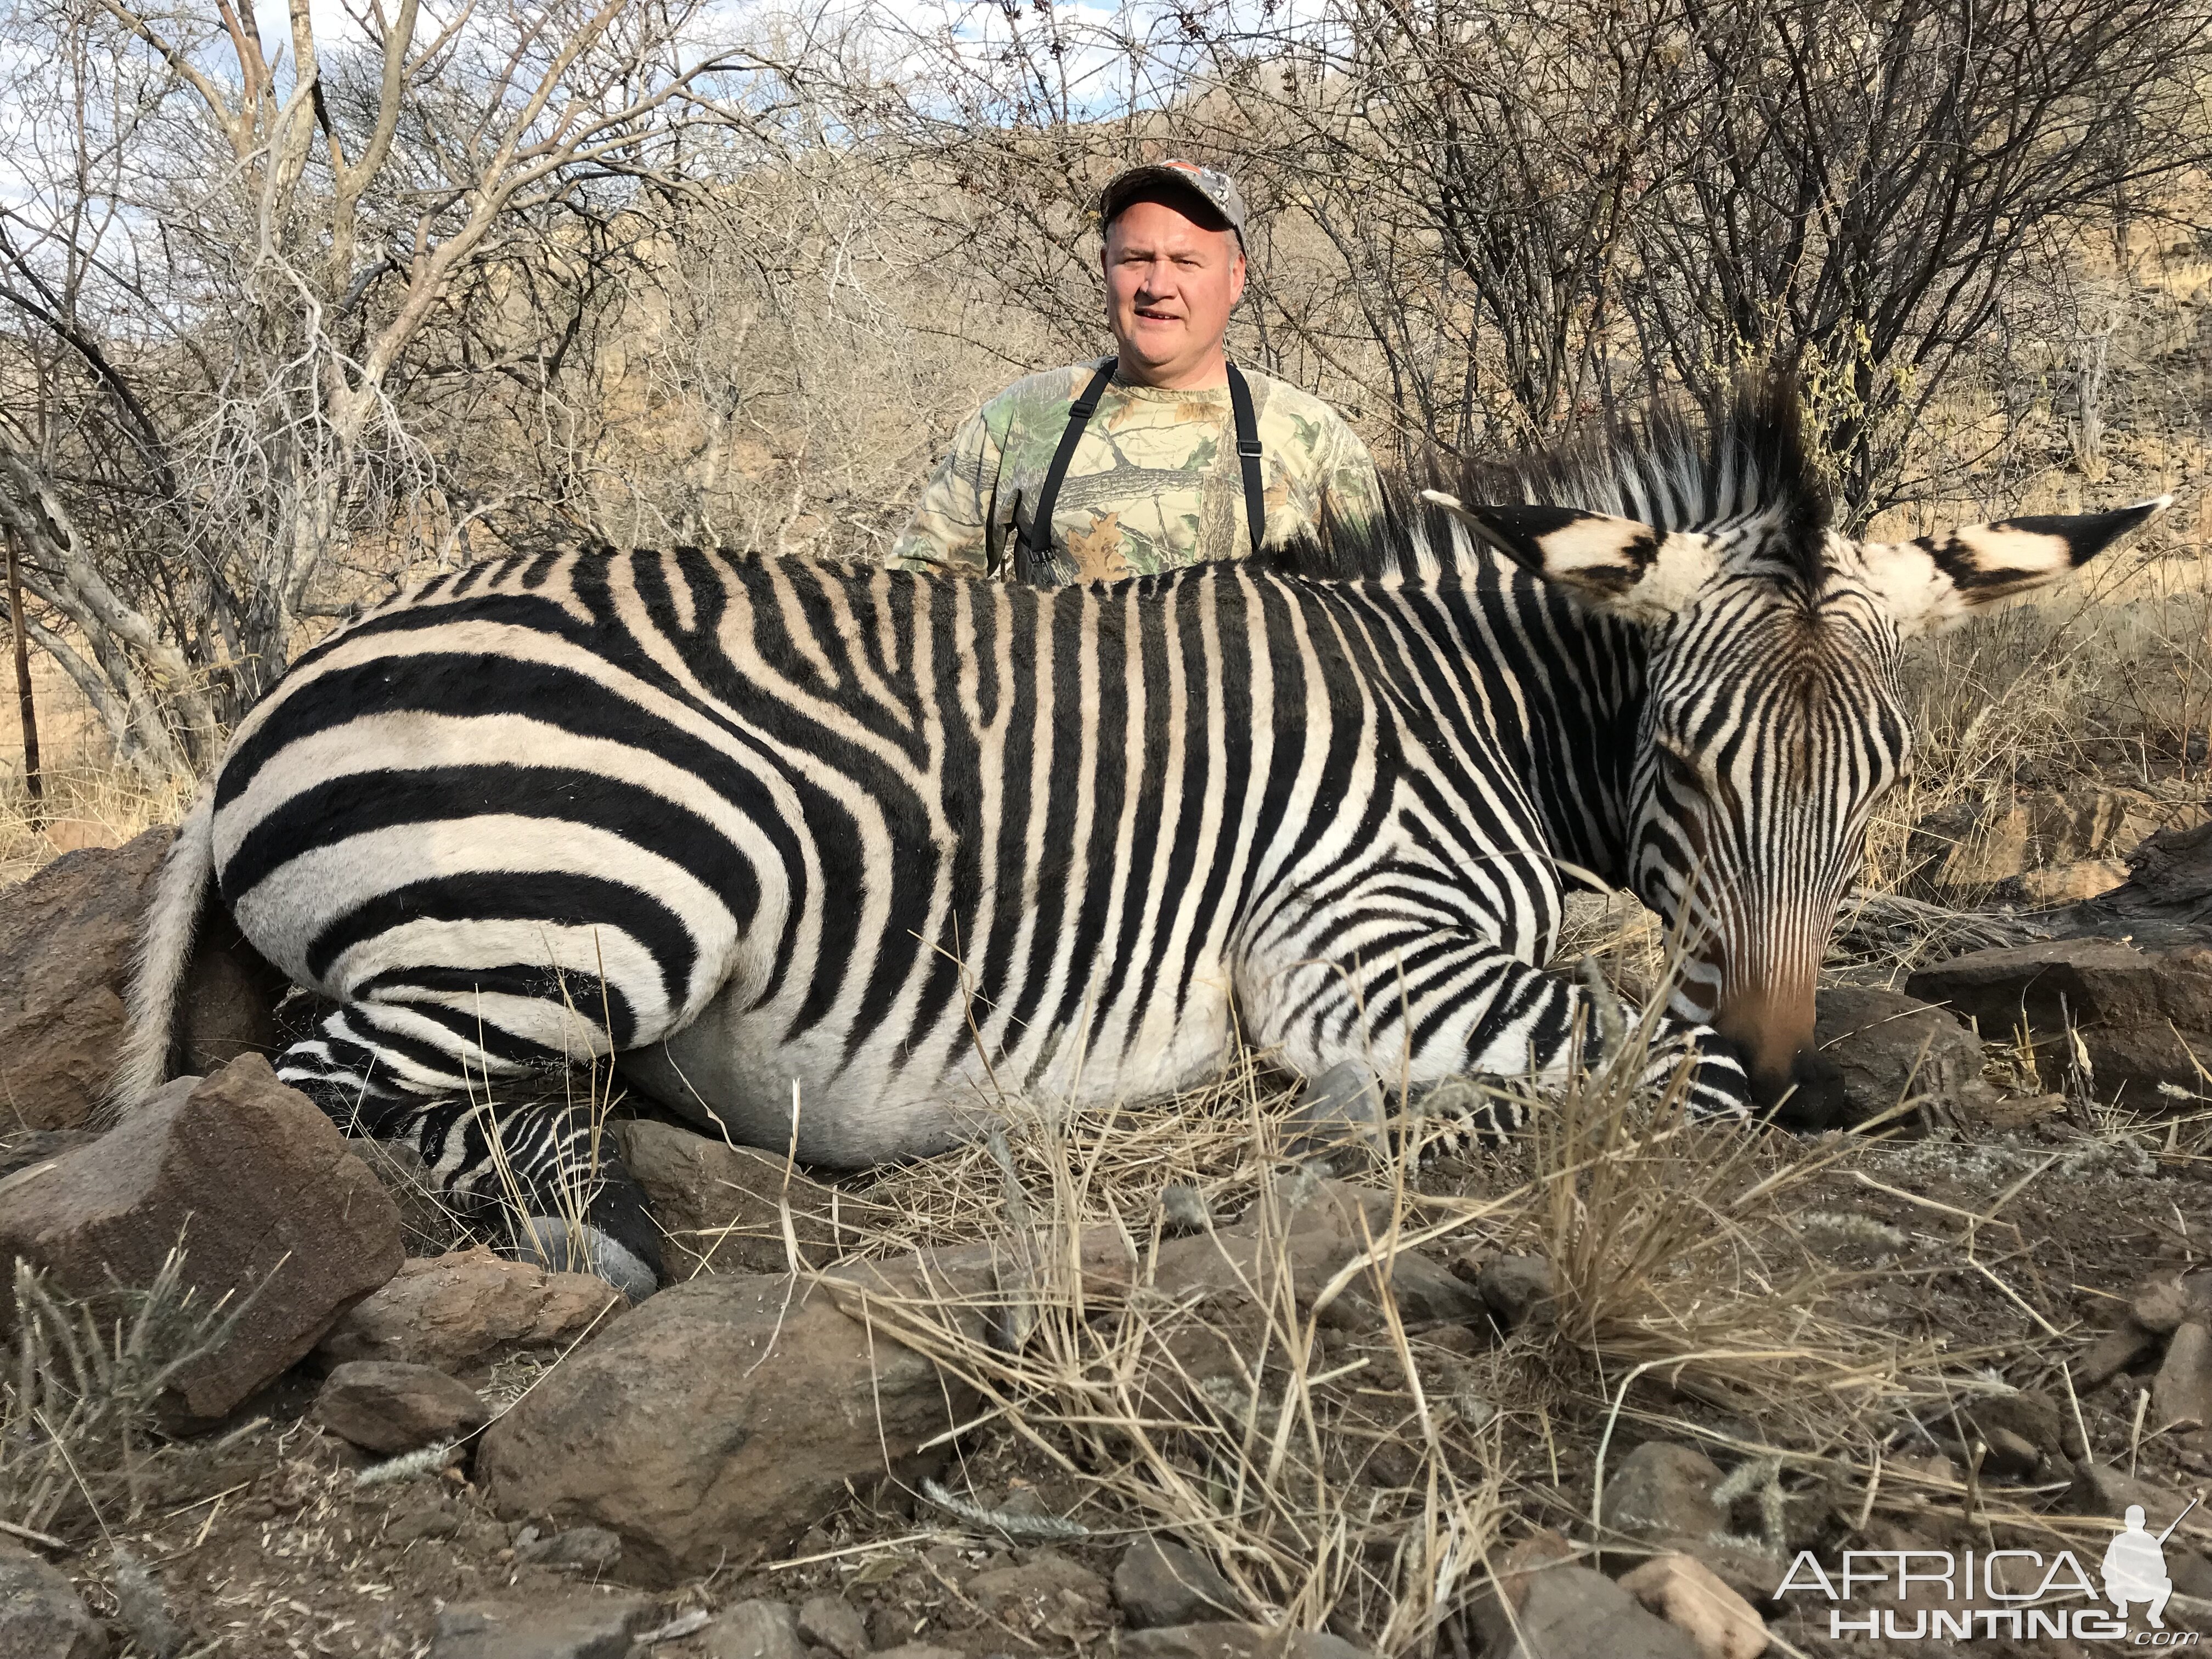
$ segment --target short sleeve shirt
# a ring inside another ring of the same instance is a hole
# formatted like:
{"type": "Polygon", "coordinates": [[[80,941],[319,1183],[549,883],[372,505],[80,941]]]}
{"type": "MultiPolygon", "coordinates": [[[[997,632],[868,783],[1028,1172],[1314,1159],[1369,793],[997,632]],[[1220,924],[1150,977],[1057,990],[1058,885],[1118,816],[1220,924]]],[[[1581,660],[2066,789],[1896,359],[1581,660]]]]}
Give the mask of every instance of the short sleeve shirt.
{"type": "MultiPolygon", "coordinates": [[[[1245,556],[1251,548],[1228,387],[1176,390],[1127,383],[1116,374],[1086,425],[1054,504],[1050,575],[1058,581],[1109,580],[1245,556]]],[[[1091,362],[1030,376],[994,398],[962,426],[890,556],[895,568],[948,569],[968,574],[1012,575],[1014,544],[1031,526],[1033,505],[1067,425],[1071,408],[1100,367],[1091,362]]],[[[1380,488],[1370,452],[1337,413],[1317,398],[1267,375],[1248,372],[1261,447],[1267,544],[1371,516],[1379,510],[1380,488]]]]}

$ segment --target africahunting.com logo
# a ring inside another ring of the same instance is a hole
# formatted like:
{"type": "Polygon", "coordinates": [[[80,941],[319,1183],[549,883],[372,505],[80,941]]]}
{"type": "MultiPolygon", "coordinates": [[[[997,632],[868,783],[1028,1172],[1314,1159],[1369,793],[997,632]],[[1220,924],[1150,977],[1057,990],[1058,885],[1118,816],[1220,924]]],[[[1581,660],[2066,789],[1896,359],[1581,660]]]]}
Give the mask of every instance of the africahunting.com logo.
{"type": "Polygon", "coordinates": [[[1829,1601],[1829,1636],[1881,1642],[2064,1639],[2123,1644],[2148,1650],[2197,1646],[2197,1632],[2167,1628],[2164,1617],[2173,1590],[2162,1550],[2182,1516],[2155,1535],[2147,1529],[2143,1509],[2132,1505],[2099,1564],[2101,1590],[2070,1549],[2049,1555],[2035,1551],[1859,1550],[1844,1552],[1838,1571],[1825,1569],[1810,1552],[1800,1552],[1774,1595],[1777,1601],[1810,1595],[1829,1601]],[[1881,1605],[1892,1598],[1908,1607],[1881,1605]]]}

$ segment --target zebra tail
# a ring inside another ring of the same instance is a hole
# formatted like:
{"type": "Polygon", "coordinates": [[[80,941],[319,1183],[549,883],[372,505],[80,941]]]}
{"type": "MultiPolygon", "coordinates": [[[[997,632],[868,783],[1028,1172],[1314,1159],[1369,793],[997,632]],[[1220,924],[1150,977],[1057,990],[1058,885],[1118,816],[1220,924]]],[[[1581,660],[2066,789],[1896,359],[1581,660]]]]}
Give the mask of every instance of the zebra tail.
{"type": "Polygon", "coordinates": [[[156,882],[155,893],[142,924],[134,971],[126,1001],[126,1030],[118,1062],[108,1088],[104,1116],[110,1123],[129,1114],[167,1081],[173,1046],[176,1011],[212,876],[213,782],[211,778],[201,789],[179,829],[156,882]]]}

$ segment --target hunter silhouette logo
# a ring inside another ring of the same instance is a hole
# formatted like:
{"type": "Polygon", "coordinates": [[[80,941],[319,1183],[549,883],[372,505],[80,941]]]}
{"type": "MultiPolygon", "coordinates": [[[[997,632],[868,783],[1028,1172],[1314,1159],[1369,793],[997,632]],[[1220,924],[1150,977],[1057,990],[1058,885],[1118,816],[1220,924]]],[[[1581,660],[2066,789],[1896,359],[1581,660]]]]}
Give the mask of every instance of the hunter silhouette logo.
{"type": "Polygon", "coordinates": [[[2156,1650],[2198,1645],[2197,1632],[2168,1630],[2163,1616],[2175,1591],[2165,1564],[2164,1546],[2198,1502],[2193,1498],[2161,1533],[2148,1532],[2143,1507],[2132,1505],[2101,1559],[2102,1595],[2087,1566],[2070,1549],[2051,1554],[2026,1547],[1985,1550],[1886,1549],[1844,1551],[1837,1570],[1823,1565],[1810,1551],[1800,1551],[1773,1595],[1778,1602],[1801,1594],[1826,1601],[1831,1639],[1865,1638],[1874,1644],[2061,1639],[2116,1644],[2156,1650]],[[2131,1613],[2138,1608],[2148,1628],[2130,1629],[2131,1613]]]}
{"type": "Polygon", "coordinates": [[[2187,1507],[2155,1538],[2145,1528],[2145,1510],[2139,1505],[2130,1505],[2125,1512],[2124,1529],[2109,1544],[2100,1567],[2107,1596],[2123,1620],[2128,1618],[2130,1603],[2147,1602],[2147,1618],[2153,1628],[2165,1629],[2162,1614],[2173,1589],[2164,1563],[2163,1546],[2198,1500],[2192,1498],[2187,1507]]]}

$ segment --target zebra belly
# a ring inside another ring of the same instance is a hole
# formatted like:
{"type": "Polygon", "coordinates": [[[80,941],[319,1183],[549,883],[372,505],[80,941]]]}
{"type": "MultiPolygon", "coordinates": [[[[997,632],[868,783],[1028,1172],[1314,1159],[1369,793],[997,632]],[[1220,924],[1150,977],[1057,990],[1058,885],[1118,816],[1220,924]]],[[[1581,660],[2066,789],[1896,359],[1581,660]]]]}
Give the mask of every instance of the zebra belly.
{"type": "Polygon", "coordinates": [[[626,1052],[617,1062],[625,1082],[711,1135],[779,1152],[794,1146],[793,1111],[797,1102],[796,1150],[801,1162],[845,1169],[933,1156],[977,1138],[994,1124],[1036,1107],[1096,1107],[1169,1095],[1201,1084],[1219,1073],[1232,1027],[1226,975],[1194,984],[1179,1008],[1098,1012],[1087,1031],[1042,1027],[984,1065],[964,1024],[900,1064],[867,1047],[850,1057],[842,1039],[825,1033],[786,1042],[789,1010],[752,1006],[741,987],[731,986],[687,1026],[655,1044],[626,1052]]]}

